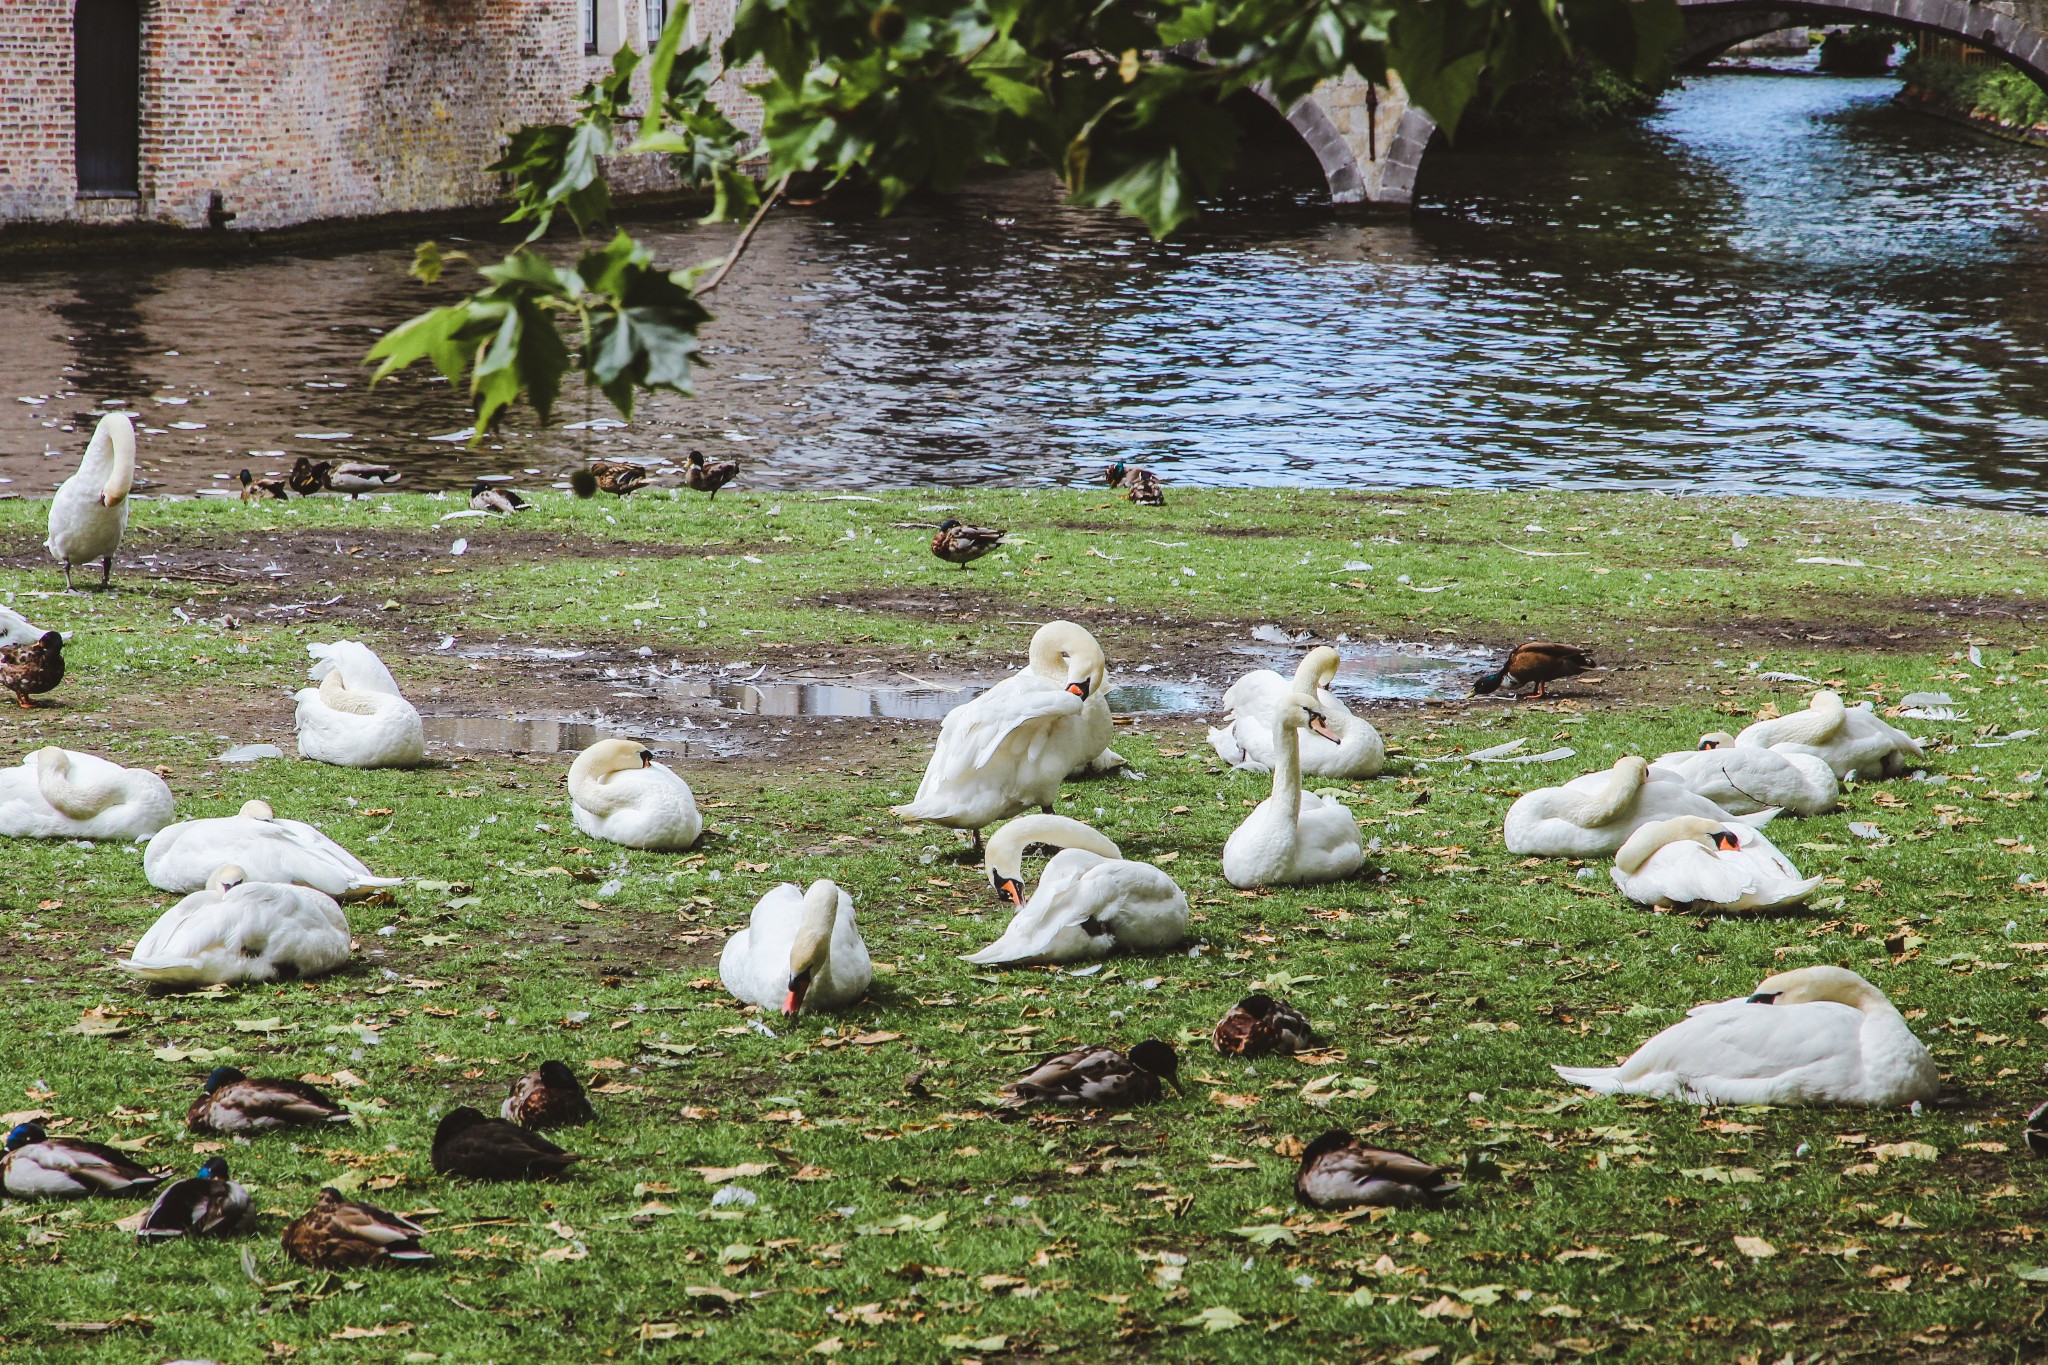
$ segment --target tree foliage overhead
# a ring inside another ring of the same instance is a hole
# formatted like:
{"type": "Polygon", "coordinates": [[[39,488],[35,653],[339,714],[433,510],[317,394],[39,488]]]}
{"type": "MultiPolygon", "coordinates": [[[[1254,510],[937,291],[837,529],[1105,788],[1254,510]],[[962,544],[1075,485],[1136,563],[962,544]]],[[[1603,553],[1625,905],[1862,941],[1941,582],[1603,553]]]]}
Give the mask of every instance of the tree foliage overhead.
{"type": "MultiPolygon", "coordinates": [[[[1449,133],[1483,85],[1503,91],[1529,71],[1585,60],[1637,79],[1656,75],[1681,30],[1673,0],[745,0],[722,50],[685,42],[689,7],[676,7],[647,61],[651,97],[642,112],[628,111],[640,55],[622,49],[608,75],[582,92],[571,122],[520,128],[492,169],[509,178],[510,222],[529,224],[529,237],[501,263],[477,268],[485,281],[475,293],[396,328],[369,353],[380,377],[424,359],[470,389],[481,433],[521,396],[547,421],[567,375],[576,370],[628,417],[639,389],[687,392],[706,310],[698,296],[715,287],[751,232],[723,260],[667,271],[623,231],[602,247],[586,241],[611,209],[602,159],[621,152],[666,154],[686,182],[712,192],[711,223],[762,214],[792,177],[870,186],[884,214],[917,190],[956,191],[980,169],[1044,162],[1058,172],[1073,202],[1117,207],[1163,237],[1184,223],[1230,169],[1238,147],[1228,100],[1255,90],[1284,108],[1349,71],[1381,86],[1395,81],[1449,133]],[[764,123],[757,145],[709,99],[717,72],[759,64],[764,123]],[[554,265],[535,245],[563,219],[587,242],[574,266],[554,265]]],[[[431,283],[452,260],[426,243],[414,271],[431,283]]]]}

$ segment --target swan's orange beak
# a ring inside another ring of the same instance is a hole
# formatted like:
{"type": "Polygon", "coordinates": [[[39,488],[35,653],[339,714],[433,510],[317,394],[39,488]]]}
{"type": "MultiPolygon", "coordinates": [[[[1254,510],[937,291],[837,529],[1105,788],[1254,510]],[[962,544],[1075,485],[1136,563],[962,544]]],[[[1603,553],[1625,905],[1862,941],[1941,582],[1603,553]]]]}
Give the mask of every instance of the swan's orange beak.
{"type": "Polygon", "coordinates": [[[1066,691],[1084,700],[1090,695],[1092,681],[1087,678],[1068,684],[1066,691]]]}
{"type": "Polygon", "coordinates": [[[1722,851],[1738,851],[1741,845],[1738,836],[1730,830],[1716,830],[1712,837],[1715,848],[1722,851]]]}
{"type": "Polygon", "coordinates": [[[1333,743],[1341,743],[1323,716],[1318,713],[1310,713],[1308,724],[1308,728],[1314,733],[1333,743]]]}
{"type": "Polygon", "coordinates": [[[794,1017],[800,1010],[811,984],[811,974],[807,971],[792,978],[789,990],[781,1011],[785,1017],[794,1017]]]}
{"type": "Polygon", "coordinates": [[[1018,908],[1024,904],[1020,880],[1013,877],[1003,877],[996,882],[998,896],[1018,908]]]}

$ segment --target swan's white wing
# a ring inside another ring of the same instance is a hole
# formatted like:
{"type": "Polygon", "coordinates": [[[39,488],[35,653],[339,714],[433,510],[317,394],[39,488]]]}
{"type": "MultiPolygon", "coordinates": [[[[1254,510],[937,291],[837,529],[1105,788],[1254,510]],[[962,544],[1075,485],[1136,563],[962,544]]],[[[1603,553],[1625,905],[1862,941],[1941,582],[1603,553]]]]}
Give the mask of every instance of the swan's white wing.
{"type": "Polygon", "coordinates": [[[327,644],[311,643],[306,647],[315,660],[308,671],[316,682],[324,679],[329,672],[339,667],[348,691],[379,693],[394,696],[402,695],[391,673],[374,651],[357,641],[345,640],[327,644]]]}
{"type": "MultiPolygon", "coordinates": [[[[1107,884],[1093,884],[1089,874],[1111,860],[1085,850],[1067,849],[1053,856],[1029,901],[1015,911],[1003,934],[993,943],[963,960],[985,964],[1035,961],[1048,953],[1064,932],[1080,925],[1103,908],[1098,897],[1107,884]]],[[[1060,955],[1064,958],[1099,955],[1088,951],[1085,943],[1074,944],[1080,951],[1060,955]]],[[[1106,954],[1112,942],[1105,935],[1100,948],[1106,954]]]]}
{"type": "MultiPolygon", "coordinates": [[[[1056,683],[1027,672],[1012,676],[980,696],[950,711],[944,721],[926,779],[954,777],[987,766],[1007,738],[1021,726],[1058,716],[1079,715],[1085,703],[1056,683]]],[[[1036,758],[1036,746],[1025,757],[1036,758]]]]}
{"type": "Polygon", "coordinates": [[[1860,1055],[1863,1015],[1859,1010],[1830,1001],[1781,1006],[1744,1001],[1699,1007],[1678,1023],[1648,1040],[1620,1069],[1631,1078],[1667,1071],[1692,1079],[1766,1079],[1833,1059],[1860,1055]]]}
{"type": "Polygon", "coordinates": [[[40,639],[42,631],[8,607],[0,604],[0,647],[32,643],[40,639]]]}
{"type": "Polygon", "coordinates": [[[1223,697],[1223,706],[1237,716],[1268,714],[1281,697],[1291,695],[1293,685],[1272,669],[1259,669],[1242,676],[1227,689],[1223,697]]]}
{"type": "Polygon", "coordinates": [[[1678,903],[1701,902],[1718,905],[1732,904],[1756,888],[1749,869],[1739,858],[1717,856],[1716,852],[1692,841],[1670,843],[1655,851],[1633,876],[1617,876],[1616,881],[1631,898],[1648,905],[1662,899],[1678,903]]]}

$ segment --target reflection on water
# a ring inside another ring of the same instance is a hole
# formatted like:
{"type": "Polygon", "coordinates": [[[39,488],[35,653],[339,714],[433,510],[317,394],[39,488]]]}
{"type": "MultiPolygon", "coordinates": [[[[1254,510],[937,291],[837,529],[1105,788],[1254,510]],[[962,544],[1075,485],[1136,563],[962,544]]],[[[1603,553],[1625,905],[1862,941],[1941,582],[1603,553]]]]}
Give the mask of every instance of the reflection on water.
{"type": "Polygon", "coordinates": [[[456,748],[508,753],[578,753],[601,740],[623,738],[648,745],[659,757],[700,758],[728,757],[739,750],[735,742],[722,743],[698,734],[656,733],[553,718],[518,718],[430,715],[421,717],[426,738],[431,744],[456,748]]]}
{"type": "MultiPolygon", "coordinates": [[[[485,471],[541,481],[590,456],[678,460],[693,446],[742,461],[741,487],[1074,481],[1117,453],[1146,460],[1179,482],[1512,485],[1826,491],[2039,505],[2048,441],[2048,157],[1890,107],[1895,82],[1771,76],[1696,77],[1643,124],[1559,149],[1430,155],[1414,221],[1351,219],[1271,195],[1224,208],[1186,238],[1157,246],[1114,217],[1057,206],[1039,175],[1005,177],[955,204],[920,207],[883,223],[818,214],[774,218],[720,295],[700,399],[653,399],[626,428],[509,432],[475,453],[451,439],[470,425],[458,393],[422,372],[367,390],[359,357],[377,334],[442,296],[406,279],[404,248],[217,264],[120,260],[16,272],[0,303],[0,472],[18,492],[44,492],[76,463],[96,403],[125,399],[146,422],[142,472],[178,492],[241,468],[280,469],[297,453],[395,462],[411,487],[456,486],[485,471]]],[[[647,235],[677,263],[718,255],[726,232],[660,226],[647,235]]],[[[572,396],[564,422],[605,415],[572,396]]]]}

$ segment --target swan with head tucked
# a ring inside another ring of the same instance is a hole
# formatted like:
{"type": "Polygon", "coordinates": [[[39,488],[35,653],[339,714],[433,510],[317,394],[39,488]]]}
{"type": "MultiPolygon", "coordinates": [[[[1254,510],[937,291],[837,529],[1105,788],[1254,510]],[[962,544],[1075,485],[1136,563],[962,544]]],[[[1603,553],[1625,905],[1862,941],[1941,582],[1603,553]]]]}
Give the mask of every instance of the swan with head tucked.
{"type": "Polygon", "coordinates": [[[1855,972],[1835,966],[1812,966],[1770,976],[1750,995],[1694,1008],[1687,1017],[1649,1039],[1618,1067],[1605,1068],[1552,1067],[1564,1081],[1605,1094],[1645,1095],[1700,1104],[1898,1106],[1934,1099],[1941,1087],[1936,1063],[1885,995],[1855,972]]]}
{"type": "Polygon", "coordinates": [[[1028,814],[1008,822],[987,841],[986,866],[993,887],[1016,911],[999,940],[963,959],[978,964],[1022,965],[1093,960],[1119,949],[1144,952],[1174,947],[1185,939],[1189,912],[1186,897],[1170,876],[1151,864],[1124,860],[1116,844],[1083,822],[1056,815],[1028,814]],[[1026,847],[1036,842],[1061,849],[1048,861],[1035,892],[1025,901],[1020,867],[1026,847]]]}
{"type": "Polygon", "coordinates": [[[1640,904],[1685,906],[1732,911],[1777,909],[1799,904],[1821,884],[1823,877],[1804,878],[1761,831],[1741,824],[1684,816],[1640,826],[1618,852],[1609,875],[1624,895],[1640,904]]]}
{"type": "Polygon", "coordinates": [[[321,892],[299,885],[247,881],[239,867],[223,866],[212,875],[205,889],[187,896],[164,913],[118,966],[152,985],[183,990],[217,983],[311,977],[334,970],[350,958],[350,931],[338,902],[321,892]]]}
{"type": "Polygon", "coordinates": [[[1515,800],[1503,822],[1504,843],[1510,852],[1523,855],[1576,858],[1612,856],[1641,825],[1683,816],[1763,826],[1775,811],[1736,817],[1706,798],[1692,793],[1670,773],[1654,771],[1642,756],[1626,756],[1610,769],[1580,776],[1559,787],[1536,789],[1515,800]]]}
{"type": "Polygon", "coordinates": [[[874,978],[870,955],[858,929],[852,898],[832,881],[820,879],[803,892],[790,882],[776,886],[757,901],[747,926],[726,941],[719,962],[720,981],[733,996],[766,1012],[794,1016],[800,1012],[830,1011],[855,1004],[874,978]]]}
{"type": "Polygon", "coordinates": [[[1772,748],[1791,745],[1810,750],[1824,759],[1838,778],[1882,779],[1898,775],[1925,755],[1920,742],[1877,716],[1868,700],[1848,708],[1838,693],[1825,688],[1814,693],[1807,709],[1747,726],[1736,738],[1738,748],[1772,748]]]}
{"type": "Polygon", "coordinates": [[[247,881],[292,883],[307,886],[339,900],[380,887],[399,885],[404,879],[375,876],[355,855],[308,823],[276,817],[267,801],[247,801],[236,816],[185,821],[165,827],[152,838],[144,854],[144,872],[151,884],[163,890],[184,894],[204,889],[215,870],[230,863],[243,869],[247,881]]]}
{"type": "Polygon", "coordinates": [[[167,785],[156,774],[140,768],[126,768],[94,755],[48,746],[29,753],[18,767],[0,770],[0,837],[142,840],[152,836],[173,820],[173,797],[167,785]]]}
{"type": "Polygon", "coordinates": [[[891,808],[900,818],[970,830],[979,848],[981,828],[1037,806],[1050,811],[1064,779],[1081,769],[1114,767],[1123,761],[1107,748],[1114,728],[1107,702],[1106,662],[1097,640],[1081,626],[1056,620],[1038,629],[1031,642],[1028,667],[946,714],[934,753],[912,801],[891,808]]]}
{"type": "Polygon", "coordinates": [[[578,755],[566,778],[575,823],[585,834],[627,847],[652,850],[683,850],[697,842],[704,824],[688,783],[667,766],[655,762],[652,753],[633,740],[613,739],[598,741],[578,755]]]}
{"type": "Polygon", "coordinates": [[[309,674],[320,686],[300,689],[295,695],[297,740],[300,757],[351,768],[414,767],[426,759],[424,729],[418,711],[403,697],[388,669],[374,652],[360,642],[345,640],[329,644],[309,644],[308,651],[315,658],[309,674]]]}
{"type": "Polygon", "coordinates": [[[1269,771],[1274,765],[1274,741],[1270,718],[1277,702],[1294,693],[1312,696],[1335,742],[1312,730],[1298,735],[1303,773],[1330,778],[1370,778],[1378,775],[1384,766],[1385,746],[1375,726],[1355,715],[1329,689],[1342,663],[1337,649],[1320,645],[1303,658],[1291,683],[1271,669],[1258,669],[1239,678],[1224,695],[1224,704],[1229,713],[1223,726],[1207,731],[1212,748],[1231,766],[1257,772],[1269,771]]]}
{"type": "Polygon", "coordinates": [[[100,419],[78,471],[61,485],[50,503],[47,549],[63,567],[67,589],[71,587],[73,566],[99,561],[103,567],[101,589],[108,586],[113,558],[128,525],[136,450],[133,423],[125,413],[112,412],[100,419]]]}
{"type": "Polygon", "coordinates": [[[1305,726],[1333,739],[1314,699],[1301,693],[1281,698],[1270,715],[1275,744],[1272,792],[1230,836],[1223,851],[1222,868],[1227,881],[1239,888],[1324,882],[1348,877],[1362,867],[1364,854],[1359,830],[1348,809],[1334,799],[1302,790],[1298,735],[1305,726]]]}
{"type": "Polygon", "coordinates": [[[1832,809],[1839,801],[1839,782],[1833,770],[1818,752],[1790,744],[1771,748],[1737,746],[1734,737],[1722,731],[1704,734],[1698,749],[1664,754],[1656,760],[1652,771],[1662,770],[1686,788],[1735,815],[1777,809],[1801,816],[1814,816],[1832,809]]]}

